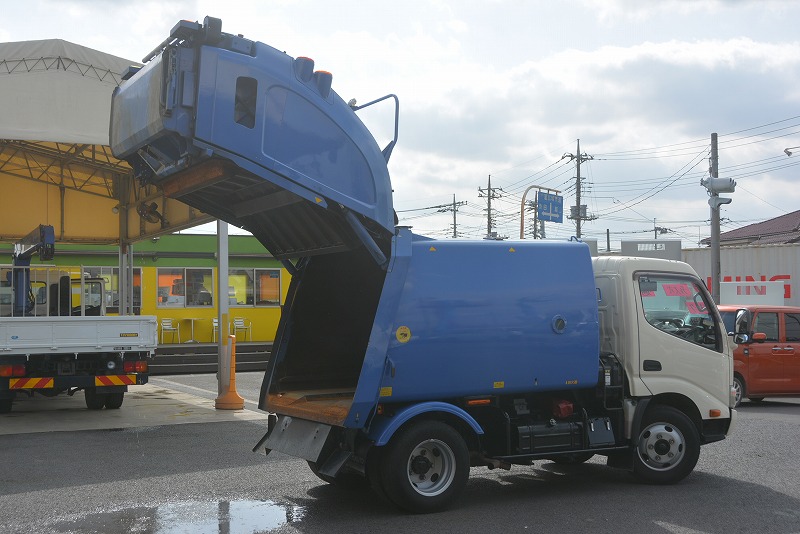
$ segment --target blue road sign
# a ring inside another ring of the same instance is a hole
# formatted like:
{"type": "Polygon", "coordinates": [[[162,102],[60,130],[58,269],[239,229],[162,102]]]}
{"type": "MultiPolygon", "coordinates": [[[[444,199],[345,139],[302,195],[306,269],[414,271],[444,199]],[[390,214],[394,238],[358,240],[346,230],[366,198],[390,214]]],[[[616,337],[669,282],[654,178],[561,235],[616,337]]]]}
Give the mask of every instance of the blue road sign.
{"type": "Polygon", "coordinates": [[[563,197],[558,195],[541,192],[537,194],[538,220],[552,222],[563,223],[563,197]]]}

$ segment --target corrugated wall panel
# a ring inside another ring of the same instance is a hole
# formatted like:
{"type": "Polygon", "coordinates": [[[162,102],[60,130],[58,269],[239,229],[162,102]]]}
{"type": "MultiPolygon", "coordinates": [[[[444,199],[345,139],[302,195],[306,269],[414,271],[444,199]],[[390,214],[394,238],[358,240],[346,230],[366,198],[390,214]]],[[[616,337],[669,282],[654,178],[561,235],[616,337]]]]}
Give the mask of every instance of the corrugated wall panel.
{"type": "MultiPolygon", "coordinates": [[[[784,297],[786,305],[800,306],[800,244],[743,246],[739,247],[722,247],[720,251],[720,259],[721,281],[783,281],[785,286],[784,297]]],[[[711,251],[707,248],[702,249],[686,249],[682,251],[683,260],[694,268],[710,288],[711,286],[711,251]]]]}

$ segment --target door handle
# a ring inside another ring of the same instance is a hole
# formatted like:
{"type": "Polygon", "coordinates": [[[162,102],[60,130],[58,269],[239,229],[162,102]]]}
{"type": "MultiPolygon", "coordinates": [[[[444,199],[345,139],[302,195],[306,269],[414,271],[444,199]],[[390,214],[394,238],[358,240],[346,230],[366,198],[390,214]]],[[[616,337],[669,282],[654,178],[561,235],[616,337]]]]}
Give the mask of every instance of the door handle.
{"type": "Polygon", "coordinates": [[[643,360],[643,371],[661,371],[662,367],[661,362],[656,360],[643,360]]]}

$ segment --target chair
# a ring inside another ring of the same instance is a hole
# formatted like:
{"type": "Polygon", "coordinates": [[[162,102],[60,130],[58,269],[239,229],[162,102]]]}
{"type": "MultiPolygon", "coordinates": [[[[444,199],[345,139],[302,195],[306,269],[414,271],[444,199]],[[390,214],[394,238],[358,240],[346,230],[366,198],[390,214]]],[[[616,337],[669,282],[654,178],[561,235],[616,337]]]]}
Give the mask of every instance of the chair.
{"type": "Polygon", "coordinates": [[[216,342],[216,338],[219,327],[219,323],[218,318],[214,317],[216,318],[212,318],[212,342],[216,342]]]}
{"type": "Polygon", "coordinates": [[[234,335],[238,335],[238,331],[243,330],[245,333],[245,341],[249,340],[252,341],[252,336],[251,329],[252,325],[251,322],[242,317],[234,317],[232,325],[232,330],[234,335]]]}
{"type": "Polygon", "coordinates": [[[180,336],[180,324],[177,322],[173,322],[173,319],[169,318],[161,318],[161,343],[164,344],[165,333],[169,332],[171,335],[171,342],[175,343],[174,342],[175,336],[177,335],[178,343],[181,343],[180,336]]]}

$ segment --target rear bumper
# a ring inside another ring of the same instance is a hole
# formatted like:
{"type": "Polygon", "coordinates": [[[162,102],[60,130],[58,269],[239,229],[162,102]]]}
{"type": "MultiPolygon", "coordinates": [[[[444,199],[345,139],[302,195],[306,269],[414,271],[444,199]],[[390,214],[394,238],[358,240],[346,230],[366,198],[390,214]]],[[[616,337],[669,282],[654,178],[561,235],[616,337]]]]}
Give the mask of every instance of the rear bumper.
{"type": "Polygon", "coordinates": [[[140,385],[148,383],[148,374],[144,373],[128,373],[130,374],[88,376],[90,375],[11,378],[0,378],[0,392],[9,392],[39,390],[48,389],[61,391],[73,388],[81,389],[99,387],[126,387],[132,385],[140,385]]]}

